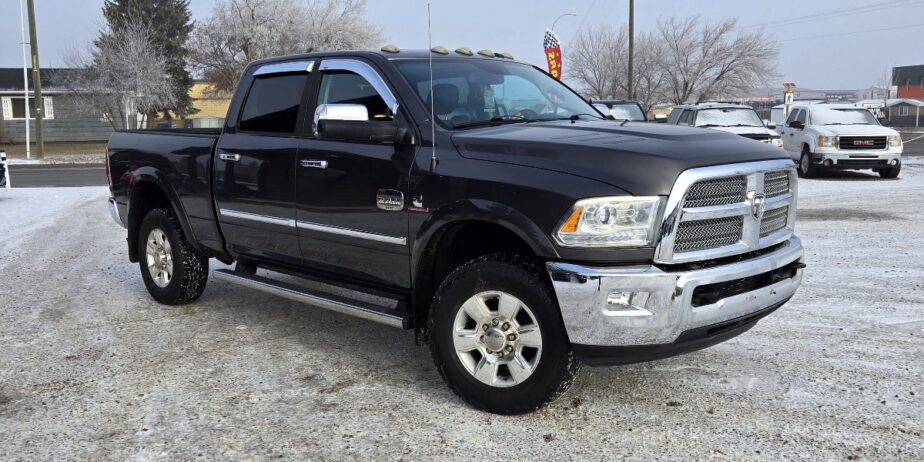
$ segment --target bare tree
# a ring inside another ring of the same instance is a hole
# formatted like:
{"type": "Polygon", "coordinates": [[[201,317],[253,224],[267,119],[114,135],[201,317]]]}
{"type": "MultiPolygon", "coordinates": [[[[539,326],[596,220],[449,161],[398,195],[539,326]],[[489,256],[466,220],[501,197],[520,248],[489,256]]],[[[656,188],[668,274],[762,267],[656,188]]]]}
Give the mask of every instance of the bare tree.
{"type": "Polygon", "coordinates": [[[564,66],[567,78],[575,82],[577,90],[589,99],[611,99],[623,96],[625,88],[625,75],[627,52],[627,33],[624,26],[617,31],[610,26],[602,25],[582,30],[572,42],[567,53],[567,61],[564,66]]]}
{"type": "MultiPolygon", "coordinates": [[[[667,97],[667,91],[668,75],[661,63],[665,52],[665,44],[659,37],[651,33],[640,33],[635,41],[634,71],[635,93],[634,97],[643,107],[646,112],[654,105],[665,101],[667,97]]],[[[621,69],[623,75],[627,75],[627,66],[621,69]]],[[[626,87],[625,79],[621,79],[622,87],[626,87]]],[[[628,89],[624,88],[626,93],[628,89]]]]}
{"type": "Polygon", "coordinates": [[[704,22],[698,17],[684,19],[672,18],[658,20],[658,29],[665,46],[661,64],[669,79],[670,97],[673,103],[680,104],[694,99],[698,102],[726,96],[741,95],[766,82],[773,75],[778,54],[776,46],[759,33],[741,33],[736,31],[737,20],[732,18],[716,24],[704,22]]]}
{"type": "Polygon", "coordinates": [[[146,114],[164,107],[170,107],[176,103],[174,88],[168,70],[168,60],[155,45],[152,28],[141,21],[130,19],[117,30],[103,30],[88,52],[72,51],[66,59],[69,66],[77,69],[72,77],[68,79],[70,88],[80,101],[84,109],[103,115],[115,129],[138,128],[138,114],[146,114]]]}
{"type": "Polygon", "coordinates": [[[381,41],[381,30],[365,17],[366,0],[221,0],[214,6],[211,18],[197,24],[190,41],[191,55],[190,64],[208,80],[217,91],[232,91],[244,69],[250,61],[272,56],[295,53],[371,47],[381,41]]]}

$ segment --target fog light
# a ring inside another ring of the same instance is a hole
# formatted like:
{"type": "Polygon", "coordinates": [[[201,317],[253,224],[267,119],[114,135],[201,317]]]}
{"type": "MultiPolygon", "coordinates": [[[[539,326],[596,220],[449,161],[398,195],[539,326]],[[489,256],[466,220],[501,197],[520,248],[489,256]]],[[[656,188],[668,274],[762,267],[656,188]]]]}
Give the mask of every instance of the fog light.
{"type": "Polygon", "coordinates": [[[606,306],[603,310],[603,314],[607,316],[651,316],[655,314],[645,308],[650,295],[649,292],[634,292],[630,291],[614,290],[607,295],[607,302],[606,306]]]}
{"type": "Polygon", "coordinates": [[[825,167],[829,167],[833,165],[833,161],[831,159],[828,159],[824,160],[823,164],[825,167]]]}
{"type": "Polygon", "coordinates": [[[892,166],[896,166],[898,164],[898,160],[897,159],[893,159],[889,161],[889,165],[892,166]]]}

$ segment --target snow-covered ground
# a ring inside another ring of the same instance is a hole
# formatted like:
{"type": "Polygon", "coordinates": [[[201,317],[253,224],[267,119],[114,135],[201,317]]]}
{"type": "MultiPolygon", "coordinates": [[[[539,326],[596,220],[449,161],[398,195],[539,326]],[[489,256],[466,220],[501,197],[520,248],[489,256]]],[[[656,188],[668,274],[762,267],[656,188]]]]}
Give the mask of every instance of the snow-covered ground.
{"type": "Polygon", "coordinates": [[[899,180],[883,180],[865,172],[801,181],[798,230],[808,251],[805,283],[793,300],[746,334],[706,350],[657,362],[623,367],[583,369],[571,392],[547,409],[524,417],[498,417],[467,408],[440,380],[425,349],[416,347],[410,334],[211,280],[201,301],[182,307],[159,306],[146,295],[136,266],[127,262],[124,232],[105,211],[106,188],[0,190],[0,460],[40,460],[343,459],[608,460],[623,456],[639,460],[689,460],[693,459],[924,460],[924,196],[924,162],[909,160],[899,180]]]}

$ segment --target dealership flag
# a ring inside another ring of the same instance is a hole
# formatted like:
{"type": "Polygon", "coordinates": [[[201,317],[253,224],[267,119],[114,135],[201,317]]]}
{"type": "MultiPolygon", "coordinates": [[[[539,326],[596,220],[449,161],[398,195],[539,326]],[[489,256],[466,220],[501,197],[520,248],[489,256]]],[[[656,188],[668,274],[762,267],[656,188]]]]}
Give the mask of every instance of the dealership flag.
{"type": "Polygon", "coordinates": [[[557,36],[553,31],[546,29],[544,39],[544,47],[550,74],[557,79],[561,80],[562,62],[562,55],[560,42],[557,36]]]}

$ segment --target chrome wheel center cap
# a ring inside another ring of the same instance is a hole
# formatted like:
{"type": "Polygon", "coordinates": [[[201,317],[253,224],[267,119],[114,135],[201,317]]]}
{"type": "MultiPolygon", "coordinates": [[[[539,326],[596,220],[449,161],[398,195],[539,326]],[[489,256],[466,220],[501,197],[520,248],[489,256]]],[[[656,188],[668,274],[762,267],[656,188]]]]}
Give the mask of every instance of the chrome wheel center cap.
{"type": "Polygon", "coordinates": [[[485,347],[490,350],[497,351],[501,350],[505,345],[506,341],[506,337],[504,333],[500,330],[496,328],[491,328],[484,334],[484,341],[485,347]]]}

